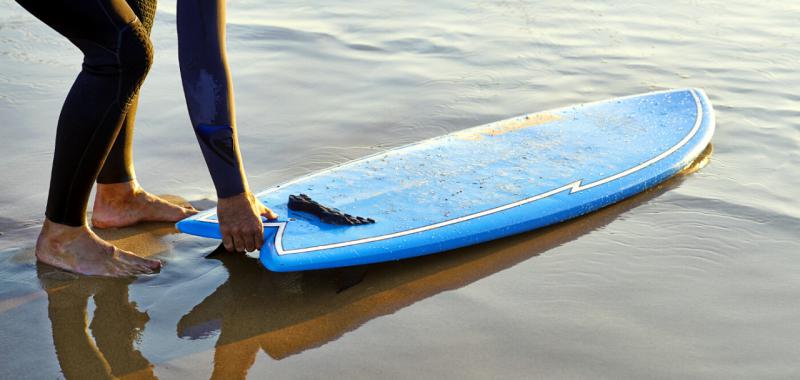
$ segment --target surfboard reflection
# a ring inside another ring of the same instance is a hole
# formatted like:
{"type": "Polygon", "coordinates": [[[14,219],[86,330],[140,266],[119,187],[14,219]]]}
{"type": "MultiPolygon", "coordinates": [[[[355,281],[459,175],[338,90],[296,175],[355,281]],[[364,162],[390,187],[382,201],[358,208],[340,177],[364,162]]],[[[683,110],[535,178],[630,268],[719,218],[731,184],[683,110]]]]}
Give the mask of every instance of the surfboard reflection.
{"type": "Polygon", "coordinates": [[[679,185],[686,174],[696,171],[709,161],[713,149],[710,144],[696,161],[679,174],[655,188],[585,216],[544,229],[446,253],[394,262],[357,267],[294,273],[275,273],[262,268],[254,259],[217,250],[207,258],[220,261],[230,274],[228,280],[180,319],[176,334],[185,339],[200,339],[220,333],[215,345],[213,378],[245,378],[260,349],[274,359],[281,359],[327,343],[379,316],[393,313],[409,305],[444,291],[459,288],[528,259],[606,225],[623,213],[654,198],[679,185]]]}

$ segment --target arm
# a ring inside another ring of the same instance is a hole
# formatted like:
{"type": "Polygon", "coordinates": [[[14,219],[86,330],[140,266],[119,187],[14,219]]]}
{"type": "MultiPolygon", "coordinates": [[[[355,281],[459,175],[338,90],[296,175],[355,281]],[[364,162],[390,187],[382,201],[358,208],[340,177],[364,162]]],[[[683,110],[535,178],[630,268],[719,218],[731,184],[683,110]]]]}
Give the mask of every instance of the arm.
{"type": "Polygon", "coordinates": [[[248,189],[238,145],[235,123],[233,92],[225,51],[225,0],[179,0],[177,6],[177,21],[180,69],[184,92],[191,122],[216,188],[218,197],[224,198],[240,194],[248,189]]]}
{"type": "Polygon", "coordinates": [[[263,230],[260,214],[275,219],[276,215],[258,202],[249,191],[240,153],[235,123],[233,92],[226,56],[225,39],[225,0],[178,0],[177,7],[178,51],[182,82],[191,122],[216,189],[219,200],[218,213],[224,246],[229,250],[251,251],[263,245],[263,230]]]}

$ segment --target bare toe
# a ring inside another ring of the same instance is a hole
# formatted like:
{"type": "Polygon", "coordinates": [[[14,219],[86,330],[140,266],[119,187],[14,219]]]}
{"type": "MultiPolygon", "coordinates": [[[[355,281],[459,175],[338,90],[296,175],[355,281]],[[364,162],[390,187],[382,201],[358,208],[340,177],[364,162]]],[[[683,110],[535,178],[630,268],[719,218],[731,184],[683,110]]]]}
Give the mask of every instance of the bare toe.
{"type": "Polygon", "coordinates": [[[136,255],[130,252],[118,249],[118,253],[120,260],[128,264],[139,266],[142,266],[151,270],[157,270],[161,268],[162,264],[161,260],[147,258],[136,255]]]}
{"type": "Polygon", "coordinates": [[[163,214],[159,215],[157,211],[162,211],[157,209],[151,210],[157,212],[153,219],[161,219],[164,221],[176,222],[196,214],[199,212],[193,209],[186,208],[169,203],[167,203],[160,207],[164,209],[163,214]]]}

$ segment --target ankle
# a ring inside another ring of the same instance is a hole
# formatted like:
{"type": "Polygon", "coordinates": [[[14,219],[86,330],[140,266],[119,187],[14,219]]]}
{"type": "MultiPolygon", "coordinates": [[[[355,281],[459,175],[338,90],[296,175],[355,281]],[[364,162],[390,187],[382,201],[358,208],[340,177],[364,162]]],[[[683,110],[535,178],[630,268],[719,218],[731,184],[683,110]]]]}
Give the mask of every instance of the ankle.
{"type": "Polygon", "coordinates": [[[85,223],[80,226],[73,226],[57,223],[45,218],[37,243],[45,243],[58,245],[65,242],[71,241],[77,238],[81,235],[89,233],[89,228],[85,223]]]}
{"type": "Polygon", "coordinates": [[[127,182],[108,184],[97,183],[96,202],[104,204],[108,204],[122,202],[135,198],[142,190],[137,181],[135,179],[127,182]]]}

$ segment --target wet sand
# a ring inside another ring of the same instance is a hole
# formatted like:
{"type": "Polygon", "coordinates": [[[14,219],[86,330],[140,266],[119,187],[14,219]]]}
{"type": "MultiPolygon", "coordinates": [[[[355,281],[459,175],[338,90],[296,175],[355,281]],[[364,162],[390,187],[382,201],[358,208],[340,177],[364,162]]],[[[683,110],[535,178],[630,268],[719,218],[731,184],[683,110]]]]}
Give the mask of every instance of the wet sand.
{"type": "MultiPolygon", "coordinates": [[[[160,275],[124,280],[77,276],[34,262],[32,245],[43,215],[57,112],[81,59],[74,49],[11,2],[0,5],[0,111],[7,125],[0,145],[10,164],[0,166],[0,327],[0,378],[286,378],[490,378],[797,378],[800,285],[799,232],[800,107],[796,16],[800,8],[789,2],[764,3],[755,8],[744,2],[621,6],[597,3],[567,5],[502,2],[405,4],[392,9],[368,3],[338,5],[246,2],[230,3],[229,47],[243,152],[252,187],[257,189],[376,151],[522,113],[663,88],[704,87],[717,109],[718,134],[697,165],[653,190],[584,217],[542,230],[433,256],[377,265],[299,273],[270,273],[252,258],[217,251],[217,242],[178,234],[170,224],[152,224],[99,232],[117,245],[168,262],[160,275]]],[[[136,161],[140,181],[150,192],[175,194],[201,208],[213,206],[213,190],[189,126],[177,73],[173,2],[162,1],[153,34],[157,61],[144,87],[137,120],[136,161]]]]}

